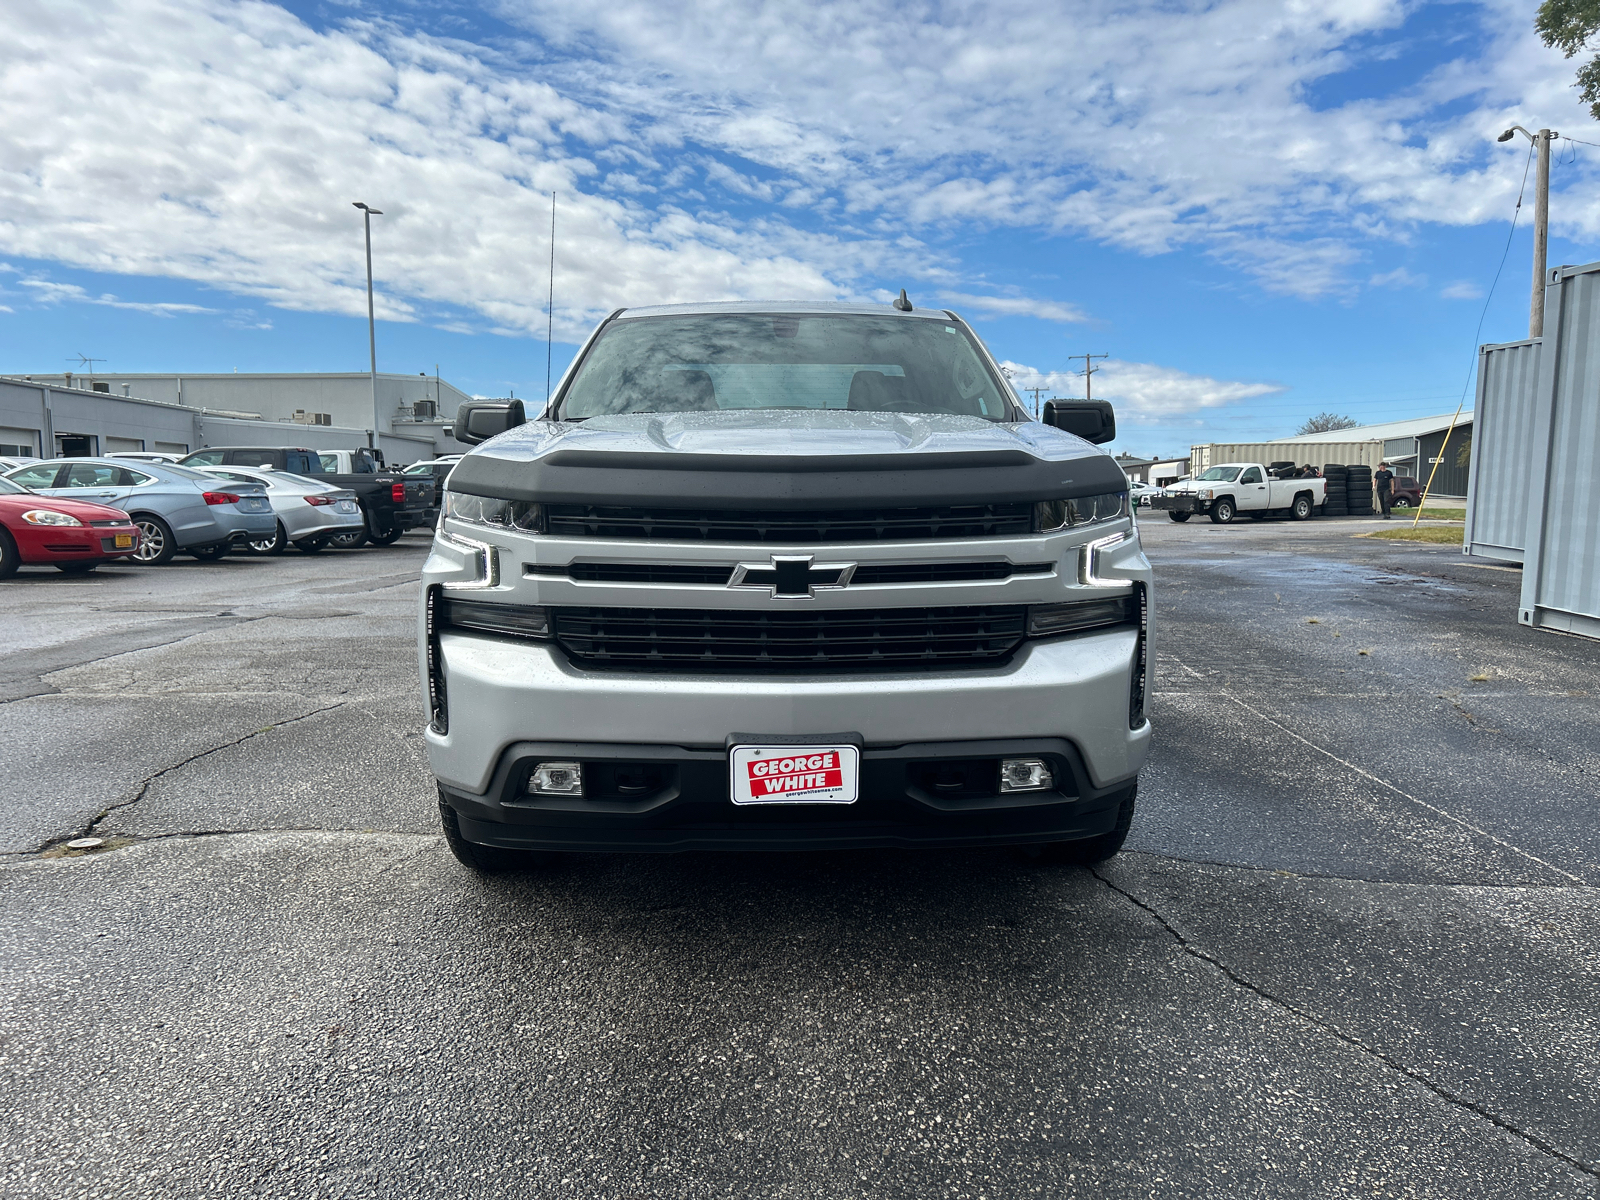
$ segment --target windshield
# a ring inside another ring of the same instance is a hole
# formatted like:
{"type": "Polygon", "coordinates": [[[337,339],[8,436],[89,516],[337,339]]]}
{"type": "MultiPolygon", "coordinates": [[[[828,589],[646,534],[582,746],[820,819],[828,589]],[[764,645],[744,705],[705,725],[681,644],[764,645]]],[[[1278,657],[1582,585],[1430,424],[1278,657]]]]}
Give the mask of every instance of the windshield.
{"type": "Polygon", "coordinates": [[[1239,474],[1241,467],[1214,467],[1205,471],[1196,478],[1200,481],[1221,481],[1230,482],[1235,480],[1239,474]]]}
{"type": "Polygon", "coordinates": [[[761,409],[817,409],[971,415],[1000,421],[1011,418],[1007,386],[988,370],[969,334],[961,326],[941,320],[846,314],[708,315],[640,318],[612,323],[601,333],[558,402],[558,420],[626,413],[723,411],[761,409]]]}
{"type": "Polygon", "coordinates": [[[19,494],[28,493],[30,490],[3,477],[0,477],[0,494],[19,494]]]}

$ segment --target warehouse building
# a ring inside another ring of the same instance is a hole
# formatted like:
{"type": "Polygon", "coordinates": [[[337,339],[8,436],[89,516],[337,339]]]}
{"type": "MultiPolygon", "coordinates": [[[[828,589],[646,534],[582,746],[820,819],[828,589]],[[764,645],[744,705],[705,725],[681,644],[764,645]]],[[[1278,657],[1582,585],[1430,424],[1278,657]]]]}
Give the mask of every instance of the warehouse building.
{"type": "MultiPolygon", "coordinates": [[[[0,455],[19,457],[86,456],[133,450],[181,453],[215,444],[301,445],[316,449],[348,449],[373,443],[372,376],[362,373],[149,374],[99,373],[93,375],[64,373],[0,377],[0,455]]],[[[437,376],[378,374],[379,426],[375,439],[390,463],[403,464],[465,449],[448,435],[458,404],[472,397],[437,376]]]]}

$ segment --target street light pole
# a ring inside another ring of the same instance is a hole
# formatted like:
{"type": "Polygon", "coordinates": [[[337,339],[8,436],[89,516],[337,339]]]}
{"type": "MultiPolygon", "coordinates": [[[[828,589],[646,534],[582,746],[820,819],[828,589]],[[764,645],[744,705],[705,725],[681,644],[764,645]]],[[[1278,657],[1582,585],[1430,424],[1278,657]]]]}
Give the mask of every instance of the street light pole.
{"type": "Polygon", "coordinates": [[[1521,132],[1536,147],[1538,158],[1535,203],[1534,242],[1530,307],[1529,338],[1538,338],[1543,336],[1545,279],[1548,239],[1548,204],[1550,153],[1550,144],[1558,135],[1556,131],[1541,128],[1535,135],[1519,125],[1514,125],[1499,136],[1498,141],[1503,142],[1512,138],[1516,132],[1521,132]]]}
{"type": "Polygon", "coordinates": [[[376,370],[374,301],[370,220],[373,215],[383,215],[381,210],[370,208],[365,202],[353,202],[353,206],[363,211],[364,222],[367,281],[367,293],[369,316],[369,342],[371,394],[373,413],[373,428],[369,438],[370,446],[376,450],[378,444],[379,416],[376,370]]]}

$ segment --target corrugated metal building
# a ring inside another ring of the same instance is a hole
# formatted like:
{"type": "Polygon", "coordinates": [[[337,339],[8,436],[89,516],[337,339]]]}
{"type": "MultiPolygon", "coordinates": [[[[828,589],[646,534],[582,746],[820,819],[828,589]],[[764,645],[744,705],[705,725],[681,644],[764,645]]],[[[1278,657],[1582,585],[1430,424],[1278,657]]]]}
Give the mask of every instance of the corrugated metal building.
{"type": "MultiPolygon", "coordinates": [[[[104,391],[0,378],[0,455],[16,457],[92,456],[121,451],[153,451],[181,454],[209,445],[290,445],[322,450],[355,448],[369,444],[366,428],[259,419],[252,415],[104,391]]],[[[377,441],[389,463],[401,465],[464,449],[446,434],[444,421],[396,422],[394,430],[382,433],[377,441]]]]}
{"type": "Polygon", "coordinates": [[[1528,483],[1534,463],[1533,415],[1542,339],[1534,339],[1480,347],[1476,400],[1477,437],[1469,472],[1464,549],[1467,554],[1522,563],[1532,492],[1528,483]]]}

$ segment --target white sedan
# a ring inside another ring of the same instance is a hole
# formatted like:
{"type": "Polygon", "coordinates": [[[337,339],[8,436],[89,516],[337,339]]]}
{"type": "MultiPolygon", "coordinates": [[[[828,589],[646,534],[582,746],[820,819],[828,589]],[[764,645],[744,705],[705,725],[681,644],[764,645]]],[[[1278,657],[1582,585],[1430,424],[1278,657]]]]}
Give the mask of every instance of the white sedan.
{"type": "Polygon", "coordinates": [[[279,555],[291,543],[302,552],[311,553],[321,550],[333,535],[358,531],[364,529],[364,519],[354,491],[332,487],[301,475],[264,469],[228,466],[197,468],[206,474],[236,482],[255,482],[265,484],[269,501],[277,518],[277,526],[272,538],[244,543],[249,552],[258,555],[279,555]]]}

